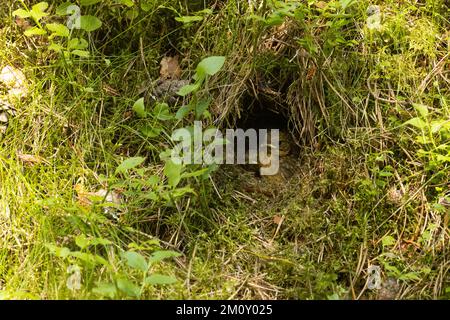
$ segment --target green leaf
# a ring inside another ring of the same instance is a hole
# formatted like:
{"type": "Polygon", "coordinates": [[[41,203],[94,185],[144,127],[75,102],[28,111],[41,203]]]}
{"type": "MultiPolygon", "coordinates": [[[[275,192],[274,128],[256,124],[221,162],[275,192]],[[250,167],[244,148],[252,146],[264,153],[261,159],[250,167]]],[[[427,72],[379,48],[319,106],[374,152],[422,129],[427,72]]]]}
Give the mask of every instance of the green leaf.
{"type": "Polygon", "coordinates": [[[100,2],[103,0],[80,0],[80,5],[85,6],[87,6],[95,4],[100,2]]]}
{"type": "Polygon", "coordinates": [[[45,30],[38,27],[33,27],[29,29],[27,29],[24,33],[24,35],[29,37],[31,36],[40,35],[44,35],[48,33],[45,30]]]}
{"type": "Polygon", "coordinates": [[[163,260],[168,258],[172,258],[181,256],[181,254],[177,252],[169,250],[163,250],[159,251],[155,251],[151,256],[149,259],[149,263],[154,263],[159,262],[163,260]]]}
{"type": "Polygon", "coordinates": [[[18,17],[23,19],[31,17],[31,13],[23,9],[18,9],[12,12],[13,16],[18,16],[18,17]]]}
{"type": "Polygon", "coordinates": [[[141,0],[140,5],[141,5],[141,9],[145,12],[146,12],[150,11],[153,7],[153,1],[145,0],[141,0]]]}
{"type": "Polygon", "coordinates": [[[102,26],[102,24],[101,20],[94,16],[89,15],[85,15],[80,17],[80,25],[81,29],[86,30],[84,31],[90,32],[94,31],[98,29],[102,26]]]}
{"type": "Polygon", "coordinates": [[[140,98],[135,102],[133,106],[133,110],[139,117],[144,118],[145,118],[147,114],[145,110],[145,107],[144,98],[140,98]]]}
{"type": "Polygon", "coordinates": [[[60,16],[65,16],[73,13],[67,11],[70,6],[74,6],[74,4],[70,2],[66,2],[64,3],[63,3],[56,8],[56,14],[60,16]]]}
{"type": "Polygon", "coordinates": [[[86,58],[90,56],[90,55],[89,51],[81,50],[75,50],[71,51],[71,54],[81,57],[82,57],[86,58]]]}
{"type": "Polygon", "coordinates": [[[421,277],[415,272],[408,272],[410,273],[403,274],[398,277],[399,280],[408,281],[412,280],[419,281],[421,280],[421,277]]]}
{"type": "Polygon", "coordinates": [[[117,290],[116,286],[112,283],[109,283],[101,282],[96,285],[98,286],[94,288],[93,287],[92,292],[101,296],[107,297],[113,299],[115,298],[117,294],[117,290]]]}
{"type": "Polygon", "coordinates": [[[140,288],[129,280],[123,278],[119,278],[118,280],[117,278],[117,286],[119,289],[120,290],[128,296],[131,297],[139,297],[140,295],[140,288]]]}
{"type": "Polygon", "coordinates": [[[170,112],[170,111],[169,107],[167,103],[157,103],[154,108],[153,113],[157,119],[164,121],[168,120],[172,120],[174,117],[170,112]]]}
{"type": "Polygon", "coordinates": [[[154,175],[150,176],[146,181],[146,184],[151,186],[155,186],[159,184],[160,180],[159,176],[154,175]]]}
{"type": "Polygon", "coordinates": [[[90,240],[83,234],[80,234],[75,238],[75,242],[78,247],[83,250],[83,249],[87,248],[90,244],[90,240]]]}
{"type": "Polygon", "coordinates": [[[192,109],[192,106],[190,105],[185,105],[181,107],[180,107],[175,116],[176,119],[180,120],[186,117],[192,109]]]}
{"type": "Polygon", "coordinates": [[[125,160],[116,168],[116,174],[119,173],[124,173],[131,169],[135,168],[141,164],[145,161],[145,158],[141,157],[133,157],[125,160]]]}
{"type": "Polygon", "coordinates": [[[411,119],[405,122],[404,125],[411,125],[417,128],[422,129],[423,129],[427,127],[427,123],[423,120],[420,118],[416,117],[416,118],[411,119]]]}
{"type": "Polygon", "coordinates": [[[194,172],[187,173],[184,173],[182,176],[182,178],[189,178],[198,177],[203,175],[209,171],[209,168],[205,168],[194,172]]]}
{"type": "Polygon", "coordinates": [[[132,7],[134,6],[134,2],[131,0],[117,0],[118,5],[119,4],[122,4],[128,7],[132,7]]]}
{"type": "Polygon", "coordinates": [[[200,85],[200,83],[194,83],[196,84],[187,85],[182,87],[177,93],[177,95],[182,96],[182,97],[186,96],[191,93],[199,89],[200,85]]]}
{"type": "Polygon", "coordinates": [[[391,246],[395,245],[396,241],[392,236],[387,235],[382,238],[382,243],[383,247],[391,246]]]}
{"type": "Polygon", "coordinates": [[[60,45],[55,43],[51,43],[48,47],[48,50],[51,50],[56,52],[60,52],[64,50],[64,47],[60,45]]]}
{"type": "Polygon", "coordinates": [[[33,8],[32,9],[31,12],[31,17],[36,21],[40,21],[43,17],[48,16],[48,12],[47,14],[45,11],[48,7],[48,3],[46,2],[41,2],[31,7],[33,8]]]}
{"type": "Polygon", "coordinates": [[[145,279],[146,284],[153,285],[168,285],[173,284],[177,282],[177,280],[175,277],[158,274],[153,274],[148,277],[145,279]]]}
{"type": "Polygon", "coordinates": [[[74,39],[70,39],[68,43],[68,49],[70,50],[74,49],[81,50],[87,49],[89,45],[88,43],[85,39],[79,38],[72,38],[74,39]]]}
{"type": "Polygon", "coordinates": [[[197,73],[200,75],[206,74],[207,75],[212,76],[219,72],[222,68],[225,62],[225,57],[223,56],[213,56],[204,59],[198,64],[197,69],[197,73]]]}
{"type": "Polygon", "coordinates": [[[128,251],[124,253],[123,252],[122,256],[126,261],[128,265],[129,266],[134,269],[140,270],[144,272],[148,270],[148,265],[145,258],[140,254],[136,252],[132,251],[128,251]]]}
{"type": "Polygon", "coordinates": [[[168,184],[173,187],[177,186],[181,179],[181,172],[183,167],[182,164],[175,164],[172,160],[168,160],[165,165],[164,172],[164,173],[168,179],[168,184]]]}
{"type": "Polygon", "coordinates": [[[176,17],[175,20],[182,23],[186,24],[194,22],[202,21],[205,18],[201,16],[182,16],[180,17],[176,17]]]}
{"type": "Polygon", "coordinates": [[[53,32],[52,37],[57,36],[64,37],[68,37],[70,34],[70,30],[64,25],[57,23],[51,23],[46,25],[47,29],[53,32]]]}
{"type": "Polygon", "coordinates": [[[197,119],[201,117],[205,112],[208,108],[210,104],[211,100],[207,99],[209,100],[203,100],[199,101],[195,107],[195,112],[197,119]]]}
{"type": "Polygon", "coordinates": [[[161,127],[154,127],[147,125],[144,126],[140,128],[140,130],[143,135],[148,138],[154,138],[159,136],[163,130],[163,128],[161,127]]]}
{"type": "Polygon", "coordinates": [[[339,1],[341,5],[341,6],[344,10],[355,2],[355,0],[341,0],[339,1]]]}
{"type": "Polygon", "coordinates": [[[428,116],[429,112],[428,107],[424,105],[420,104],[413,104],[413,106],[420,115],[424,118],[428,116]]]}
{"type": "Polygon", "coordinates": [[[60,258],[65,258],[69,256],[71,252],[68,248],[64,247],[59,247],[55,245],[51,244],[45,244],[45,246],[49,249],[51,253],[60,258]]]}
{"type": "Polygon", "coordinates": [[[93,245],[100,245],[107,246],[105,245],[110,245],[113,243],[110,240],[102,238],[94,238],[90,240],[90,244],[93,245]]]}
{"type": "Polygon", "coordinates": [[[106,266],[110,266],[107,260],[100,256],[85,252],[75,251],[77,252],[71,252],[70,256],[77,258],[90,265],[95,266],[100,264],[106,266]]]}

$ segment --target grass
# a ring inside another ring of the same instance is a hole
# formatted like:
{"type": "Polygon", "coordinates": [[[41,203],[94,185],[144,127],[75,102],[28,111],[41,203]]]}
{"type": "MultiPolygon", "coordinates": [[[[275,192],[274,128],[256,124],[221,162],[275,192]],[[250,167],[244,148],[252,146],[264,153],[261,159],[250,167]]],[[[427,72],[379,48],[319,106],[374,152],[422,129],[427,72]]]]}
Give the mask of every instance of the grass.
{"type": "MultiPolygon", "coordinates": [[[[0,142],[0,299],[68,299],[137,298],[134,286],[142,287],[139,299],[448,299],[450,294],[449,215],[449,130],[448,126],[450,88],[448,78],[448,8],[443,1],[404,2],[376,1],[384,13],[382,31],[368,31],[365,21],[368,1],[360,1],[342,12],[336,1],[324,10],[318,2],[282,18],[286,23],[272,27],[249,17],[251,12],[269,19],[282,13],[281,2],[273,8],[267,0],[266,12],[241,1],[210,2],[215,12],[190,26],[175,22],[175,10],[158,8],[162,1],[147,1],[151,9],[129,19],[133,9],[105,4],[85,8],[103,21],[103,27],[91,33],[78,33],[89,41],[90,58],[61,59],[60,55],[48,49],[48,37],[24,37],[24,29],[12,18],[12,12],[22,6],[19,0],[0,4],[0,67],[11,65],[23,71],[29,86],[27,98],[13,101],[15,111],[0,142]],[[163,127],[162,135],[148,138],[138,128],[148,120],[139,119],[131,110],[143,84],[158,78],[161,57],[180,54],[184,78],[190,78],[197,63],[205,56],[226,55],[225,67],[199,95],[211,94],[214,98],[210,111],[216,124],[226,127],[234,125],[239,116],[257,113],[246,102],[256,100],[282,114],[301,150],[297,175],[276,197],[242,192],[240,169],[223,166],[207,180],[191,177],[174,189],[168,185],[159,153],[171,144],[168,137],[177,123],[151,123],[163,127]],[[135,251],[148,260],[161,250],[172,250],[182,254],[151,263],[149,272],[177,278],[177,283],[143,285],[142,273],[123,258],[124,251],[135,251]],[[124,201],[105,212],[105,200],[91,195],[102,188],[119,194],[124,201]],[[125,158],[145,156],[145,164],[124,174],[115,171],[125,158]],[[380,266],[382,285],[377,291],[367,288],[369,266],[380,266]],[[72,266],[80,268],[81,288],[73,288],[67,280],[77,280],[72,266]],[[404,126],[406,121],[418,117],[430,126],[404,126]],[[196,192],[179,197],[182,187],[192,187],[196,192]],[[443,130],[432,132],[430,124],[440,122],[443,130]],[[419,104],[427,106],[428,114],[421,117],[419,104]],[[82,246],[84,237],[91,243],[82,246]],[[421,144],[420,137],[431,140],[421,144]]],[[[177,1],[163,2],[183,15],[194,15],[196,11],[177,1]]],[[[0,86],[0,98],[6,98],[7,87],[0,86]]]]}

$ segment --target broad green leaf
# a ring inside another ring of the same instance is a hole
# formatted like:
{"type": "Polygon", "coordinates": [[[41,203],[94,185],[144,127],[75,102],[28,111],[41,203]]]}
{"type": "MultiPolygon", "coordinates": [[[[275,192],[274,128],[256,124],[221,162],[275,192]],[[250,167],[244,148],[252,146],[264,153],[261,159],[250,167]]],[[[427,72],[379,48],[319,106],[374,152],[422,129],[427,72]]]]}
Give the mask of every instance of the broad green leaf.
{"type": "Polygon", "coordinates": [[[173,187],[177,186],[181,179],[181,173],[183,166],[180,164],[175,164],[172,160],[168,160],[165,165],[164,172],[164,173],[168,179],[168,184],[173,187]]]}
{"type": "Polygon", "coordinates": [[[131,297],[136,297],[136,298],[140,296],[140,288],[129,280],[123,278],[119,278],[118,280],[117,278],[117,286],[119,289],[120,290],[128,296],[131,297]]]}
{"type": "Polygon", "coordinates": [[[148,12],[149,11],[153,8],[153,4],[152,2],[148,0],[143,0],[145,1],[141,1],[141,8],[144,12],[148,12]]]}
{"type": "Polygon", "coordinates": [[[80,4],[83,6],[87,6],[95,4],[100,2],[103,0],[80,0],[80,4]]]}
{"type": "Polygon", "coordinates": [[[403,274],[398,277],[399,280],[408,281],[412,280],[419,281],[421,280],[421,278],[418,274],[417,272],[408,272],[410,273],[403,274]]]}
{"type": "MultiPolygon", "coordinates": [[[[193,191],[193,189],[189,187],[184,187],[186,188],[177,188],[173,190],[170,191],[172,198],[177,198],[182,197],[188,194],[196,194],[194,189],[193,191]]],[[[169,198],[166,200],[170,200],[170,196],[169,198]]]]}
{"type": "Polygon", "coordinates": [[[151,256],[149,259],[149,263],[154,263],[159,262],[163,260],[168,258],[172,258],[181,256],[181,254],[177,252],[169,250],[163,250],[159,251],[155,251],[151,256]]]}
{"type": "Polygon", "coordinates": [[[450,162],[450,156],[446,156],[439,154],[436,156],[436,160],[441,163],[443,163],[450,162]]]}
{"type": "Polygon", "coordinates": [[[135,102],[133,106],[133,110],[139,117],[144,118],[145,118],[147,114],[145,110],[145,107],[144,98],[140,98],[135,102]]]}
{"type": "Polygon", "coordinates": [[[70,34],[70,30],[64,25],[57,23],[51,23],[46,25],[47,29],[54,33],[51,35],[53,36],[68,37],[70,34]]]}
{"type": "Polygon", "coordinates": [[[29,29],[27,29],[24,33],[24,35],[27,36],[44,35],[48,33],[45,30],[38,27],[33,27],[29,29]]]}
{"type": "Polygon", "coordinates": [[[429,112],[428,107],[424,105],[420,104],[413,104],[413,106],[420,115],[424,118],[428,116],[429,112]]]}
{"type": "Polygon", "coordinates": [[[117,293],[117,289],[115,285],[112,283],[108,283],[102,282],[97,284],[97,287],[93,288],[92,292],[101,296],[107,297],[112,299],[116,297],[117,293]]]}
{"type": "Polygon", "coordinates": [[[116,169],[116,174],[119,173],[124,173],[131,169],[133,169],[142,164],[145,160],[145,158],[141,157],[132,157],[134,158],[129,158],[123,161],[116,169]]]}
{"type": "Polygon", "coordinates": [[[41,2],[37,4],[32,6],[31,15],[31,16],[35,21],[39,21],[44,17],[50,15],[44,11],[48,8],[48,3],[46,2],[41,2]]]}
{"type": "Polygon", "coordinates": [[[84,31],[90,32],[94,31],[98,29],[102,26],[102,24],[101,20],[94,16],[86,15],[80,17],[80,25],[81,29],[86,30],[84,31]]]}
{"type": "Polygon", "coordinates": [[[68,248],[64,247],[59,247],[55,245],[51,244],[45,244],[45,246],[49,249],[51,253],[60,258],[64,258],[68,257],[71,253],[71,252],[68,248]]]}
{"type": "Polygon", "coordinates": [[[31,17],[31,13],[23,9],[18,9],[12,12],[13,16],[18,16],[18,17],[23,19],[31,17]]]}
{"type": "Polygon", "coordinates": [[[210,168],[205,168],[194,172],[186,173],[185,172],[182,176],[182,178],[189,178],[201,176],[210,170],[208,169],[210,168]]]}
{"type": "Polygon", "coordinates": [[[120,4],[122,4],[128,7],[132,7],[134,6],[134,2],[131,0],[118,0],[116,1],[120,4]]]}
{"type": "Polygon", "coordinates": [[[94,238],[90,240],[91,245],[100,245],[107,246],[105,245],[110,245],[113,243],[110,240],[102,238],[94,238]]]}
{"type": "Polygon", "coordinates": [[[90,56],[90,55],[89,51],[81,50],[75,50],[71,51],[71,54],[81,57],[82,57],[86,58],[90,56]]]}
{"type": "Polygon", "coordinates": [[[160,180],[159,176],[153,175],[151,176],[146,180],[146,184],[151,186],[155,186],[159,184],[160,180]]]}
{"type": "Polygon", "coordinates": [[[74,4],[70,2],[67,2],[63,3],[56,8],[56,14],[60,16],[64,16],[74,13],[68,11],[69,7],[74,6],[74,4]]]}
{"type": "Polygon", "coordinates": [[[339,1],[341,5],[341,6],[344,10],[355,2],[355,0],[341,0],[339,1]]]}
{"type": "Polygon", "coordinates": [[[105,266],[109,266],[109,264],[107,260],[106,260],[102,257],[98,255],[90,254],[92,253],[83,252],[75,251],[77,252],[72,252],[70,255],[79,259],[93,266],[98,265],[100,264],[105,266]]]}
{"type": "Polygon", "coordinates": [[[382,243],[383,247],[390,246],[391,246],[395,245],[396,241],[392,236],[387,235],[382,238],[382,243]]]}
{"type": "Polygon", "coordinates": [[[175,20],[182,23],[186,24],[194,22],[202,21],[205,18],[201,16],[182,16],[180,17],[176,17],[175,20]]]}
{"type": "Polygon", "coordinates": [[[181,107],[180,107],[175,116],[176,119],[180,120],[186,117],[192,109],[192,106],[188,104],[189,105],[185,105],[181,107]]]}
{"type": "Polygon", "coordinates": [[[74,49],[81,50],[87,49],[89,45],[88,43],[85,39],[79,38],[72,38],[74,39],[70,39],[68,43],[68,49],[70,50],[74,49]]]}
{"type": "Polygon", "coordinates": [[[143,135],[148,138],[154,138],[160,136],[160,135],[163,130],[163,128],[161,127],[153,127],[149,125],[146,125],[142,127],[141,126],[140,130],[143,135]]]}
{"type": "Polygon", "coordinates": [[[153,113],[157,119],[164,121],[168,120],[172,120],[174,117],[170,112],[170,111],[169,107],[167,103],[157,103],[154,108],[153,113]]]}
{"type": "Polygon", "coordinates": [[[201,75],[205,74],[211,76],[215,75],[215,74],[221,70],[225,62],[225,57],[223,56],[213,56],[204,59],[198,64],[197,69],[197,73],[201,75]]]}
{"type": "Polygon", "coordinates": [[[417,128],[422,129],[426,128],[427,127],[427,123],[423,120],[420,118],[416,118],[418,117],[411,119],[405,122],[404,125],[411,125],[417,128]]]}
{"type": "Polygon", "coordinates": [[[195,107],[195,113],[197,118],[202,117],[200,116],[204,116],[203,115],[210,105],[211,100],[207,99],[209,100],[203,100],[199,101],[195,107]]]}
{"type": "Polygon", "coordinates": [[[64,47],[60,45],[55,43],[51,43],[48,47],[48,50],[57,51],[55,52],[60,52],[64,50],[64,47]]]}
{"type": "Polygon", "coordinates": [[[186,96],[191,93],[199,89],[200,85],[199,83],[194,83],[196,84],[192,84],[184,86],[177,92],[177,96],[178,95],[183,97],[186,96]]]}
{"type": "Polygon", "coordinates": [[[129,266],[134,269],[140,270],[144,272],[148,270],[148,265],[145,258],[140,254],[136,252],[132,251],[127,251],[122,254],[122,256],[126,261],[128,265],[129,266]]]}
{"type": "Polygon", "coordinates": [[[75,238],[75,242],[77,246],[81,249],[84,249],[90,245],[90,241],[84,234],[80,234],[75,238]]]}
{"type": "Polygon", "coordinates": [[[158,274],[153,274],[148,277],[145,279],[146,284],[153,285],[168,285],[173,284],[177,282],[177,280],[175,277],[158,274]]]}
{"type": "Polygon", "coordinates": [[[431,124],[431,128],[433,133],[438,133],[438,132],[450,130],[450,121],[448,120],[441,120],[437,121],[433,121],[431,124]]]}

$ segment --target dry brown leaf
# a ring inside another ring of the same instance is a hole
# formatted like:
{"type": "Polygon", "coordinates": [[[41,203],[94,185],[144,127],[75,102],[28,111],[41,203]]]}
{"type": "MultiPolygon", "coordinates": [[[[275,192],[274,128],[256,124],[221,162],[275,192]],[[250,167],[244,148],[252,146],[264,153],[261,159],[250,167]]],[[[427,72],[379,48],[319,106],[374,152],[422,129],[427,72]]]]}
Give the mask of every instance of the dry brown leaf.
{"type": "Polygon", "coordinates": [[[105,93],[116,97],[120,95],[120,93],[114,88],[105,83],[104,83],[102,87],[102,88],[105,93]]]}
{"type": "Polygon", "coordinates": [[[161,61],[160,78],[163,79],[180,79],[182,71],[179,65],[179,58],[180,57],[177,56],[173,57],[164,57],[161,61]]]}
{"type": "Polygon", "coordinates": [[[275,215],[273,219],[274,223],[278,225],[281,225],[284,219],[284,216],[275,215]]]}
{"type": "Polygon", "coordinates": [[[48,165],[49,163],[47,160],[42,157],[35,155],[18,153],[17,155],[20,160],[29,165],[32,165],[39,164],[43,163],[48,165]]]}
{"type": "Polygon", "coordinates": [[[324,1],[319,1],[315,3],[315,5],[317,8],[322,9],[326,8],[328,4],[324,1]]]}
{"type": "Polygon", "coordinates": [[[26,30],[32,27],[31,26],[31,25],[27,20],[17,17],[15,20],[16,25],[22,29],[22,30],[26,30]]]}
{"type": "Polygon", "coordinates": [[[308,71],[307,76],[308,77],[306,77],[308,81],[312,80],[316,74],[317,68],[314,66],[312,66],[308,71]]]}

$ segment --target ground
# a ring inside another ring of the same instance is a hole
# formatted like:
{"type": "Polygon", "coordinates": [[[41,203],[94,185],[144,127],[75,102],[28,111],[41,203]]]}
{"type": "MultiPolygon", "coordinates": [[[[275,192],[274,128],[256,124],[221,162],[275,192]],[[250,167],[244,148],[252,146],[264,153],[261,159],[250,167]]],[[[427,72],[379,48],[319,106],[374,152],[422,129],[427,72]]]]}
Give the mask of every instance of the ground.
{"type": "Polygon", "coordinates": [[[64,2],[8,1],[0,3],[0,299],[373,299],[448,299],[450,295],[449,219],[450,215],[450,153],[449,8],[446,1],[199,1],[187,4],[183,1],[73,1],[82,14],[81,24],[73,30],[68,20],[77,18],[64,2]],[[195,119],[221,129],[241,127],[279,128],[287,138],[290,152],[282,154],[280,174],[272,177],[259,176],[260,166],[179,166],[167,160],[167,150],[174,146],[170,136],[175,129],[190,127],[195,119]],[[184,87],[188,82],[199,86],[184,87]]]}

